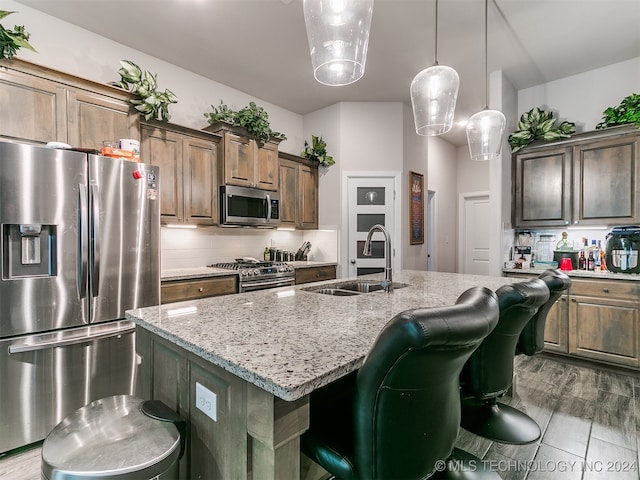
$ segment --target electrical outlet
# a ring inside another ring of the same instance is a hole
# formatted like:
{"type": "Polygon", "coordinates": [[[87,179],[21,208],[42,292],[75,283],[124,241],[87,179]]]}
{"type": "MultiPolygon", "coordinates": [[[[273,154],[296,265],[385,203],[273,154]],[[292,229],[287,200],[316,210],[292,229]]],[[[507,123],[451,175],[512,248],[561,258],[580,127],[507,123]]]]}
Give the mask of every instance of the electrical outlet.
{"type": "Polygon", "coordinates": [[[196,381],[195,387],[195,391],[196,407],[203,412],[208,416],[215,421],[217,421],[217,395],[196,381]]]}

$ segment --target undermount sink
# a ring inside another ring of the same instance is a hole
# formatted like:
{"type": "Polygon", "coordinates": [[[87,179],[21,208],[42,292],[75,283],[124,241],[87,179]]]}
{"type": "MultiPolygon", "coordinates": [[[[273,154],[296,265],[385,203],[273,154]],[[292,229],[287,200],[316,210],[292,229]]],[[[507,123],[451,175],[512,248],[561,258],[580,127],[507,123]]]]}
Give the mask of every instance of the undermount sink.
{"type": "MultiPolygon", "coordinates": [[[[352,296],[379,291],[384,289],[380,281],[369,281],[360,280],[356,281],[339,282],[318,287],[311,287],[301,289],[310,292],[336,296],[352,296]]],[[[396,282],[393,282],[393,288],[396,289],[408,286],[408,284],[396,282]]]]}

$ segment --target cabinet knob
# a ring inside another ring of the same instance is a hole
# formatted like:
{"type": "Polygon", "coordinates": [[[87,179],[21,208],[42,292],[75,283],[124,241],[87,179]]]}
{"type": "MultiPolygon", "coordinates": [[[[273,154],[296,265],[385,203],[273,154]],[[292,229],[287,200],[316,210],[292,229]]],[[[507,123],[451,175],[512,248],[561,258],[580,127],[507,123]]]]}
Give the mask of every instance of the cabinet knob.
{"type": "Polygon", "coordinates": [[[571,300],[572,302],[576,302],[578,301],[574,298],[572,298],[571,300]]]}
{"type": "Polygon", "coordinates": [[[204,291],[203,287],[202,287],[198,288],[199,293],[200,292],[203,292],[204,291]]]}
{"type": "Polygon", "coordinates": [[[563,302],[566,302],[566,298],[562,297],[559,299],[559,300],[563,302]]]}
{"type": "Polygon", "coordinates": [[[607,288],[603,288],[603,292],[605,293],[609,293],[609,289],[607,288]]]}
{"type": "Polygon", "coordinates": [[[575,219],[574,224],[579,224],[579,222],[580,221],[576,220],[575,219]]]}
{"type": "Polygon", "coordinates": [[[564,221],[565,225],[569,225],[569,221],[565,221],[565,223],[564,221]]]}

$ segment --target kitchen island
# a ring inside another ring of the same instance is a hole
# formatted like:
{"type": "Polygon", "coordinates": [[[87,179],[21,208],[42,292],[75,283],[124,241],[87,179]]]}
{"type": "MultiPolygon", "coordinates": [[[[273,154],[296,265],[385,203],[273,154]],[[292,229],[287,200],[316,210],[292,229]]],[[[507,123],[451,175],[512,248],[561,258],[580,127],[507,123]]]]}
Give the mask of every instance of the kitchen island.
{"type": "Polygon", "coordinates": [[[485,286],[493,290],[521,279],[414,271],[395,272],[394,281],[409,285],[388,295],[381,291],[347,297],[338,297],[306,291],[309,287],[333,283],[333,281],[274,289],[146,308],[127,312],[127,317],[137,323],[136,348],[141,359],[138,395],[163,401],[190,419],[191,425],[189,460],[182,470],[185,477],[194,478],[274,479],[299,478],[299,437],[309,426],[309,393],[359,368],[380,330],[396,313],[413,308],[452,305],[462,292],[474,286],[485,286]]]}

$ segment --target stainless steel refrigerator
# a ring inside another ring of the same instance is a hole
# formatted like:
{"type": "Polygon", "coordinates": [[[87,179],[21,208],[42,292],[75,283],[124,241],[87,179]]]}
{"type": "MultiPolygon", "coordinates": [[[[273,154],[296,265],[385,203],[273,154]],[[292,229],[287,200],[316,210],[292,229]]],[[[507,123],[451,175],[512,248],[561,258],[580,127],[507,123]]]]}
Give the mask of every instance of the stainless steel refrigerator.
{"type": "Polygon", "coordinates": [[[159,304],[160,282],[158,167],[74,151],[0,142],[0,271],[0,453],[43,439],[65,416],[91,401],[109,395],[134,393],[136,361],[133,324],[124,319],[125,310],[159,304]]]}

